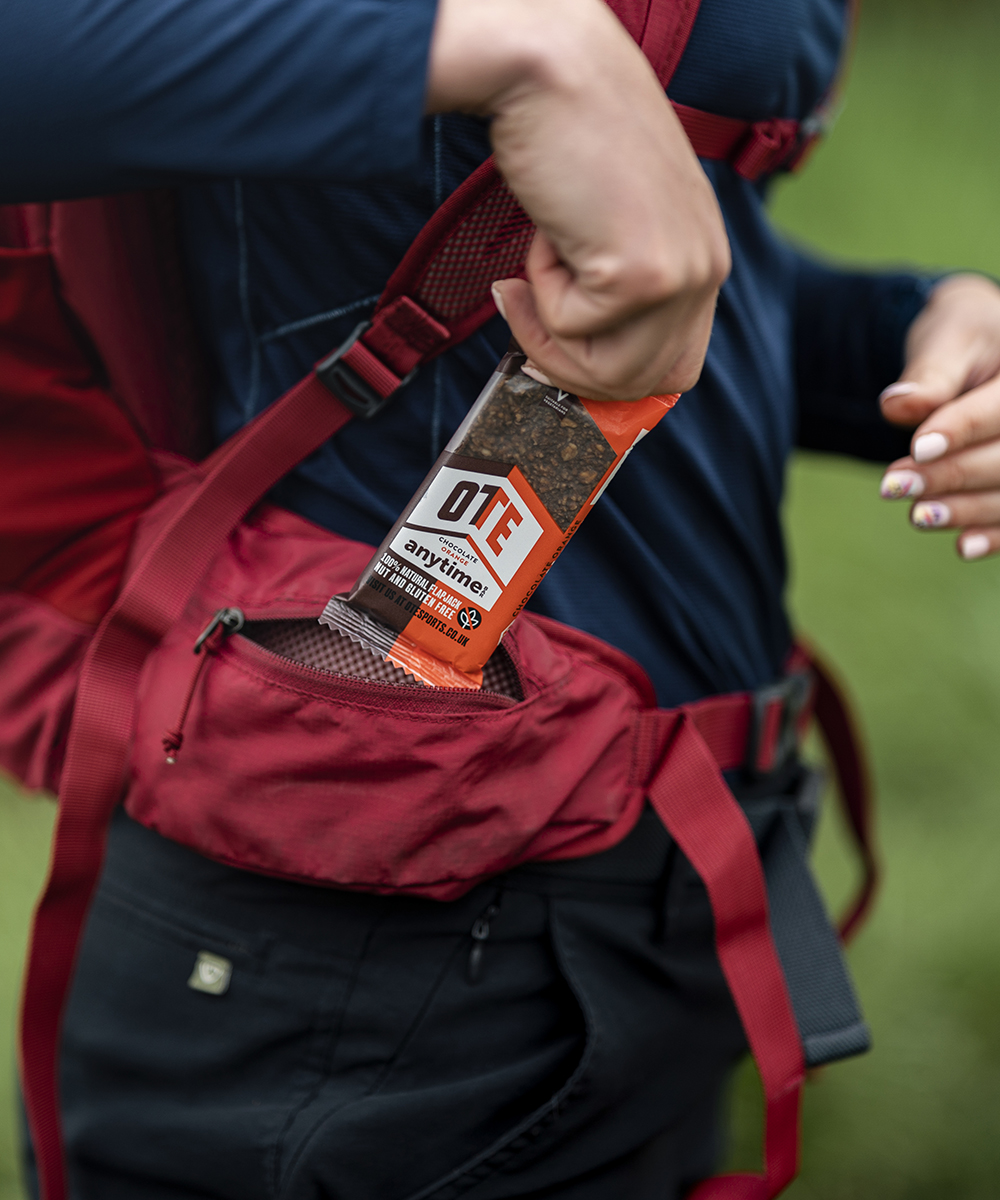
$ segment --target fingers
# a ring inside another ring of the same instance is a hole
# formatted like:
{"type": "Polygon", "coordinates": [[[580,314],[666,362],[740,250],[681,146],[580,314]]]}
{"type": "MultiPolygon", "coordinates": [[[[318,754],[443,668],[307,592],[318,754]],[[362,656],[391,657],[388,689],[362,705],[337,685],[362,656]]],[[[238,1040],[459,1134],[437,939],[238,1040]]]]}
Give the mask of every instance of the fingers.
{"type": "Polygon", "coordinates": [[[1000,549],[1000,528],[995,527],[988,529],[966,529],[958,540],[957,547],[959,554],[967,561],[975,560],[996,554],[1000,549]]]}
{"type": "Polygon", "coordinates": [[[555,385],[596,400],[634,400],[649,395],[688,391],[697,382],[708,346],[714,313],[714,283],[703,290],[671,291],[657,303],[644,300],[635,312],[637,288],[626,289],[621,298],[596,295],[562,264],[543,235],[538,234],[527,262],[528,280],[501,280],[493,285],[494,298],[531,363],[555,385]]]}
{"type": "Polygon", "coordinates": [[[910,427],[925,422],[918,435],[938,431],[947,436],[949,430],[938,425],[939,410],[960,395],[997,377],[1000,367],[1000,288],[984,277],[972,275],[955,275],[944,280],[936,286],[923,310],[910,326],[906,346],[906,363],[900,380],[884,390],[880,398],[883,415],[893,423],[910,427]]]}
{"type": "Polygon", "coordinates": [[[975,526],[1000,526],[1000,491],[948,495],[929,500],[920,500],[913,505],[909,519],[915,527],[922,530],[943,529],[962,529],[975,526]]]}
{"type": "Polygon", "coordinates": [[[941,530],[960,529],[961,533],[956,543],[956,548],[963,559],[971,561],[1000,552],[1000,490],[966,495],[944,496],[937,499],[917,501],[911,508],[910,519],[915,528],[922,530],[941,530]]]}
{"type": "Polygon", "coordinates": [[[961,530],[956,547],[962,559],[971,561],[1000,552],[1000,453],[1000,442],[956,453],[932,464],[919,464],[911,457],[899,460],[888,469],[881,482],[881,495],[887,499],[916,498],[910,512],[911,523],[919,530],[961,530]]]}
{"type": "Polygon", "coordinates": [[[664,331],[662,317],[655,312],[599,335],[574,338],[555,337],[541,321],[537,307],[537,289],[524,280],[505,280],[494,285],[494,299],[535,371],[557,386],[595,400],[634,400],[650,395],[683,392],[694,386],[700,374],[711,330],[712,312],[710,308],[679,321],[684,333],[679,336],[664,331]]]}
{"type": "Polygon", "coordinates": [[[955,452],[935,461],[919,463],[911,456],[891,464],[882,479],[881,494],[885,499],[912,498],[937,498],[948,494],[989,490],[1000,486],[1000,439],[955,452]]]}
{"type": "Polygon", "coordinates": [[[916,430],[912,442],[912,455],[918,463],[931,462],[949,453],[1000,437],[1000,377],[966,393],[958,398],[942,406],[916,430]]]}

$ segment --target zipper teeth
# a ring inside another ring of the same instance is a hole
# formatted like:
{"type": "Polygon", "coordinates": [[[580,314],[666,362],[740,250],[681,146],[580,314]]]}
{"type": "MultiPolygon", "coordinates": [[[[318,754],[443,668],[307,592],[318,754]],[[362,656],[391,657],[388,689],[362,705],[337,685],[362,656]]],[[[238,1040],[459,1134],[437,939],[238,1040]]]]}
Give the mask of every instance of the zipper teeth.
{"type": "MultiPolygon", "coordinates": [[[[238,641],[250,652],[271,660],[284,671],[299,672],[317,680],[363,690],[375,689],[385,695],[398,696],[401,692],[412,693],[411,699],[421,708],[439,708],[433,698],[439,696],[466,698],[472,707],[487,709],[512,707],[518,703],[515,699],[492,692],[486,693],[459,688],[419,688],[377,680],[369,680],[319,669],[281,655],[255,642],[244,634],[238,633],[226,640],[232,648],[238,641]]],[[[513,664],[519,676],[517,665],[513,664]]]]}

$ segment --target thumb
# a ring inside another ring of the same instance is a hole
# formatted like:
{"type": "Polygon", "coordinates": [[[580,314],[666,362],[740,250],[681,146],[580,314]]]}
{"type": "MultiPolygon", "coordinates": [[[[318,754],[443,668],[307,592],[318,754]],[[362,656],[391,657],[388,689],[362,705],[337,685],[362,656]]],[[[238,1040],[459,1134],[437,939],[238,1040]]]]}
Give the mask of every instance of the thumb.
{"type": "Polygon", "coordinates": [[[960,395],[965,387],[966,368],[959,355],[937,353],[913,356],[908,360],[899,380],[883,390],[879,398],[883,416],[894,424],[911,427],[918,425],[937,409],[960,395]]]}

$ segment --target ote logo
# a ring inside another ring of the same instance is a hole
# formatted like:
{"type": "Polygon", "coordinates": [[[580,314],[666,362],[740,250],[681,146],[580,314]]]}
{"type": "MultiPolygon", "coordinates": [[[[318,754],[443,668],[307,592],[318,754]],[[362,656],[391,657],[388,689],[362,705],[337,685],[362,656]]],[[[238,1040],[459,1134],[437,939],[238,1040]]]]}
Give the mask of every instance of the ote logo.
{"type": "Polygon", "coordinates": [[[482,615],[479,610],[471,606],[467,606],[460,609],[457,615],[457,619],[460,626],[464,629],[468,629],[473,630],[479,627],[482,621],[482,615]]]}

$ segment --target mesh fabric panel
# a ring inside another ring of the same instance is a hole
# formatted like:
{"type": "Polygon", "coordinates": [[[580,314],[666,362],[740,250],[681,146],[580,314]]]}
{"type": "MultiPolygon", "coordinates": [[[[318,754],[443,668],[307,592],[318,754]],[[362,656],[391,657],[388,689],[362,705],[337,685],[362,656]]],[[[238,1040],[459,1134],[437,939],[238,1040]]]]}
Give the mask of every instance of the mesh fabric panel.
{"type": "Polygon", "coordinates": [[[496,280],[510,277],[518,272],[523,265],[535,228],[505,184],[499,183],[497,187],[456,226],[435,254],[422,280],[412,295],[426,308],[446,319],[454,320],[471,311],[488,297],[490,285],[496,280]]]}
{"type": "MultiPolygon", "coordinates": [[[[242,634],[270,652],[320,671],[410,687],[424,686],[403,670],[394,666],[363,646],[314,620],[294,620],[253,621],[245,624],[242,634]]],[[[517,673],[506,651],[499,647],[484,667],[483,690],[520,700],[522,696],[517,673]]]]}

